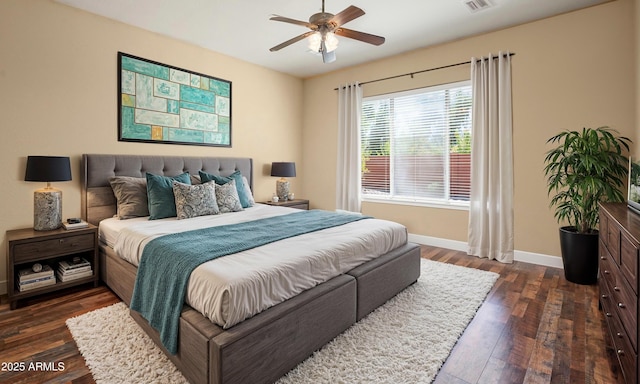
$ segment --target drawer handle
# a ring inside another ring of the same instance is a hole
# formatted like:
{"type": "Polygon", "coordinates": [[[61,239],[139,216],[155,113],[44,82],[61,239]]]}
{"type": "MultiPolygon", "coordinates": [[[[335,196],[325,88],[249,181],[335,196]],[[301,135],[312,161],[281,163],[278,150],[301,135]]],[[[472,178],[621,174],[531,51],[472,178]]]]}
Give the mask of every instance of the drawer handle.
{"type": "Polygon", "coordinates": [[[611,313],[608,312],[604,315],[607,317],[611,317],[612,316],[611,313]]]}
{"type": "Polygon", "coordinates": [[[617,352],[618,355],[623,356],[624,356],[624,351],[622,349],[618,349],[617,352]]]}
{"type": "Polygon", "coordinates": [[[618,303],[618,307],[623,309],[626,308],[625,304],[621,303],[618,303]]]}
{"type": "Polygon", "coordinates": [[[622,338],[624,336],[619,332],[617,334],[616,332],[616,336],[619,338],[622,338]]]}
{"type": "Polygon", "coordinates": [[[619,292],[620,290],[621,289],[617,286],[615,286],[614,288],[614,292],[615,291],[619,292]]]}
{"type": "Polygon", "coordinates": [[[606,259],[605,256],[601,256],[600,258],[601,260],[605,260],[606,259]]]}
{"type": "Polygon", "coordinates": [[[608,295],[606,294],[602,294],[602,299],[607,299],[608,297],[608,295]]]}
{"type": "Polygon", "coordinates": [[[604,270],[604,274],[610,274],[610,271],[608,270],[604,270]]]}

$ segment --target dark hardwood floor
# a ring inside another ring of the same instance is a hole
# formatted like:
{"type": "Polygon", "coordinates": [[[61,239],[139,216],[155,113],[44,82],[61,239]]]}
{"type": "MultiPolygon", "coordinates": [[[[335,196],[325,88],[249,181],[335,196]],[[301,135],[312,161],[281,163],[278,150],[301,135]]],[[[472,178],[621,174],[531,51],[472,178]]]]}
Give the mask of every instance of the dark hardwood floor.
{"type": "MultiPolygon", "coordinates": [[[[596,286],[582,286],[565,281],[561,270],[517,262],[509,265],[468,256],[461,252],[426,246],[422,246],[422,256],[429,259],[499,273],[500,277],[476,316],[458,342],[436,378],[435,383],[622,383],[621,375],[614,362],[613,350],[606,348],[604,320],[598,307],[596,286]]],[[[107,288],[86,286],[40,298],[22,302],[17,310],[10,311],[6,296],[0,299],[0,383],[93,383],[94,381],[65,324],[65,320],[92,310],[114,304],[120,300],[107,288]],[[25,363],[25,372],[6,372],[11,363],[25,363]],[[29,370],[29,363],[53,363],[37,371],[29,370]],[[64,369],[55,371],[50,369],[58,363],[64,363],[64,369]]]]}
{"type": "Polygon", "coordinates": [[[606,332],[603,313],[598,309],[598,287],[578,285],[564,280],[563,270],[519,262],[504,264],[468,256],[462,252],[423,246],[421,255],[428,259],[500,273],[500,277],[476,315],[452,351],[435,380],[437,384],[495,383],[623,383],[622,375],[615,363],[616,358],[612,349],[606,347],[606,332]]]}

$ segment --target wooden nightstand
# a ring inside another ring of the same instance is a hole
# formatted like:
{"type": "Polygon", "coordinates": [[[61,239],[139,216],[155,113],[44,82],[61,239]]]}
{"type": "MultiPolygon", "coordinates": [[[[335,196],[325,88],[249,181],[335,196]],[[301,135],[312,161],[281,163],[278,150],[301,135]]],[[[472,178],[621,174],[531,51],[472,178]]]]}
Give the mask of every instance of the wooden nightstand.
{"type": "Polygon", "coordinates": [[[304,210],[309,210],[309,200],[299,199],[293,199],[295,200],[290,200],[278,202],[267,201],[263,203],[266,204],[274,206],[281,206],[294,208],[304,210]]]}
{"type": "Polygon", "coordinates": [[[7,250],[6,254],[7,264],[7,291],[11,309],[15,309],[18,300],[69,287],[93,282],[94,287],[98,285],[99,281],[98,242],[98,234],[97,227],[90,224],[88,228],[75,229],[71,230],[60,229],[49,231],[36,231],[32,228],[6,231],[7,250]],[[47,264],[56,272],[58,268],[58,262],[62,260],[68,260],[76,256],[83,257],[92,264],[92,275],[74,280],[62,282],[58,278],[56,284],[24,291],[20,291],[17,286],[18,276],[18,271],[22,269],[31,268],[34,263],[47,264]]]}

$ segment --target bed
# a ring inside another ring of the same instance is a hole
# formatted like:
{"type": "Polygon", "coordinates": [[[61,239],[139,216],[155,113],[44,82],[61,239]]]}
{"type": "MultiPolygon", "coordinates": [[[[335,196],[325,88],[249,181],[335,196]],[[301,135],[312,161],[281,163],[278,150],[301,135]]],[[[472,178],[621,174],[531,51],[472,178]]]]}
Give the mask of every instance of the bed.
{"type": "MultiPolygon", "coordinates": [[[[420,272],[420,253],[417,245],[403,241],[381,255],[338,274],[279,303],[228,326],[219,325],[191,306],[185,304],[180,315],[177,354],[171,354],[162,346],[158,332],[137,312],[131,310],[131,315],[161,348],[191,383],[269,383],[275,381],[336,336],[409,285],[416,281],[420,272]]],[[[116,200],[108,179],[114,176],[144,177],[146,172],[171,176],[187,172],[193,175],[200,171],[223,176],[239,171],[247,178],[248,185],[252,187],[253,164],[251,158],[225,158],[91,154],[83,156],[82,216],[90,223],[99,225],[101,221],[112,218],[116,212],[116,200]]],[[[137,272],[136,264],[125,260],[116,254],[112,243],[108,244],[104,235],[100,245],[100,277],[126,304],[130,305],[137,272]]]]}

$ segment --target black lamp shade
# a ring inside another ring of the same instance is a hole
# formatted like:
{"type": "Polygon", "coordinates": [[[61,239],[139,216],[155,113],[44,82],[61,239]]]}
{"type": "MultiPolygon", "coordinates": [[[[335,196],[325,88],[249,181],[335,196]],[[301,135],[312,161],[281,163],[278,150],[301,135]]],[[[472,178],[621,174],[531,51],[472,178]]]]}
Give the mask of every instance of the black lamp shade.
{"type": "Polygon", "coordinates": [[[272,162],[271,172],[271,176],[284,177],[296,177],[295,162],[272,162]]]}
{"type": "Polygon", "coordinates": [[[49,182],[66,181],[72,180],[71,175],[70,161],[69,157],[49,156],[28,156],[25,177],[25,181],[49,182]]]}

